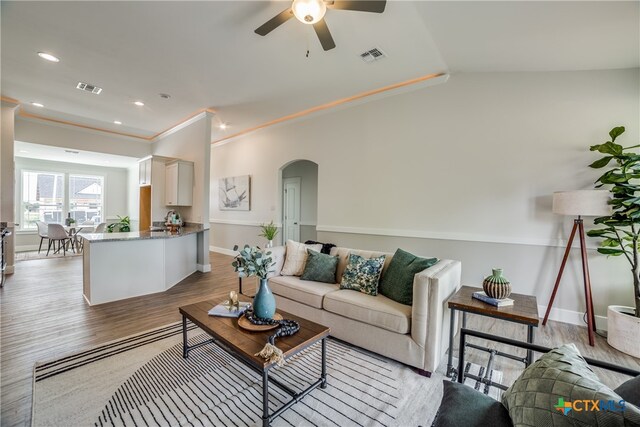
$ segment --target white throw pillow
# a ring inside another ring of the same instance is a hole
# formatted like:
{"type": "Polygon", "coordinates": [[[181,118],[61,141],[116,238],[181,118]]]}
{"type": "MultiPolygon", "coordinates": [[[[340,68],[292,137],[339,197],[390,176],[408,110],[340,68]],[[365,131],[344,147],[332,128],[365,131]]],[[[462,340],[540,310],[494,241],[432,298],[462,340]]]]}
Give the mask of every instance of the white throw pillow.
{"type": "Polygon", "coordinates": [[[291,240],[287,240],[286,245],[286,255],[284,265],[281,270],[280,274],[284,276],[301,276],[304,271],[305,264],[308,256],[307,249],[311,249],[315,251],[320,252],[322,248],[322,244],[306,245],[302,243],[291,240]]]}

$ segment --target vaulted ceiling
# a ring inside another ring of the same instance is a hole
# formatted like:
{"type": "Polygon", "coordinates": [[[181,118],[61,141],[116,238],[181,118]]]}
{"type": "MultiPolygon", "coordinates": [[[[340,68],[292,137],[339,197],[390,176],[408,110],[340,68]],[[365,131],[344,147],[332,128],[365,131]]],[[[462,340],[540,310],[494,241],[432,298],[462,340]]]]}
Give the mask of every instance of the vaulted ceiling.
{"type": "Polygon", "coordinates": [[[21,101],[24,111],[55,119],[145,136],[161,132],[198,110],[209,108],[216,110],[216,122],[230,124],[227,130],[214,129],[220,137],[293,113],[342,98],[433,73],[528,71],[557,71],[632,68],[640,66],[640,3],[609,1],[527,2],[521,1],[471,2],[389,1],[384,14],[329,10],[325,18],[338,47],[324,52],[312,28],[292,19],[263,38],[253,30],[290,5],[288,1],[170,1],[36,2],[1,1],[1,95],[21,101]],[[387,57],[369,64],[362,61],[359,54],[374,47],[383,51],[387,57]],[[75,89],[80,80],[104,88],[99,96],[75,89]],[[61,58],[59,63],[46,62],[36,55],[43,50],[61,58]],[[137,99],[146,103],[142,108],[132,104],[137,99]],[[45,105],[41,108],[31,106],[31,101],[45,105]],[[160,97],[161,92],[171,96],[168,100],[160,97]]]}

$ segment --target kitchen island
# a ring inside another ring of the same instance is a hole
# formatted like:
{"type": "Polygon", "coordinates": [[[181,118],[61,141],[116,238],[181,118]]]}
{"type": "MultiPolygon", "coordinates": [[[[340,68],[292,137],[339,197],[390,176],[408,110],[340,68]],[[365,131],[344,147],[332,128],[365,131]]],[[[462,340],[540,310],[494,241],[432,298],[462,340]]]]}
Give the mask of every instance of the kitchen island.
{"type": "Polygon", "coordinates": [[[83,294],[89,304],[94,305],[159,292],[165,291],[198,270],[204,271],[198,261],[209,254],[198,254],[198,240],[204,233],[208,233],[208,228],[201,225],[190,225],[181,228],[179,233],[174,234],[167,231],[142,231],[136,232],[83,234],[84,243],[83,262],[83,294]]]}

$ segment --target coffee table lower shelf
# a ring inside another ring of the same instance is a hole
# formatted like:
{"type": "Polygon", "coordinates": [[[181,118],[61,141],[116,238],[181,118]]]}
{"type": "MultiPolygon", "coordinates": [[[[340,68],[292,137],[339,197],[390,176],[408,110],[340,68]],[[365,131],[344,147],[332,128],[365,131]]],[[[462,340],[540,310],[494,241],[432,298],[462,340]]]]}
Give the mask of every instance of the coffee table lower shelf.
{"type": "Polygon", "coordinates": [[[212,335],[210,331],[202,327],[201,324],[193,319],[181,309],[182,315],[183,345],[183,358],[187,358],[190,351],[205,345],[215,344],[256,372],[262,377],[262,427],[268,427],[271,422],[296,403],[303,399],[310,392],[319,387],[324,389],[327,385],[326,374],[326,340],[328,332],[317,339],[311,341],[291,352],[285,356],[285,361],[314,344],[319,340],[321,341],[321,374],[319,378],[304,390],[297,392],[290,387],[275,378],[269,376],[269,372],[276,364],[266,364],[261,368],[257,367],[250,359],[240,352],[236,351],[222,339],[214,337],[202,342],[189,346],[187,335],[187,320],[191,321],[210,335],[212,335]],[[269,408],[268,392],[270,383],[278,387],[292,398],[278,409],[270,413],[269,408]]]}

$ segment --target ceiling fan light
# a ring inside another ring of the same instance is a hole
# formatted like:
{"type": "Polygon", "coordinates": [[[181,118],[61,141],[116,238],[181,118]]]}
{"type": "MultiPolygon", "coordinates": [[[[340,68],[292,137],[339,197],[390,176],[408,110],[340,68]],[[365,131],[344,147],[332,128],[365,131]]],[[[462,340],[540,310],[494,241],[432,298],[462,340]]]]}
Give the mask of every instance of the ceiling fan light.
{"type": "Polygon", "coordinates": [[[323,18],[327,9],[323,0],[294,0],[292,4],[292,9],[295,16],[300,22],[307,24],[315,24],[323,18]]]}

